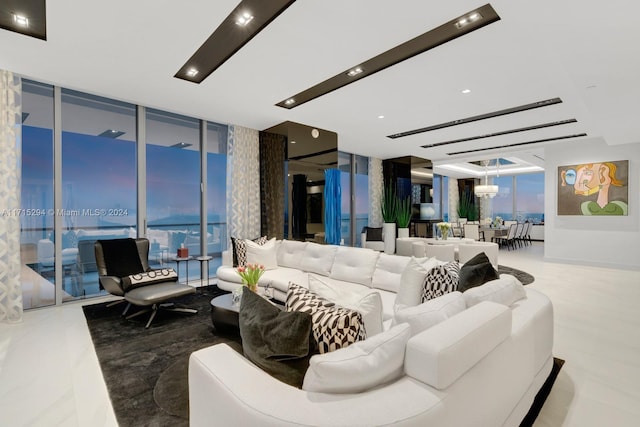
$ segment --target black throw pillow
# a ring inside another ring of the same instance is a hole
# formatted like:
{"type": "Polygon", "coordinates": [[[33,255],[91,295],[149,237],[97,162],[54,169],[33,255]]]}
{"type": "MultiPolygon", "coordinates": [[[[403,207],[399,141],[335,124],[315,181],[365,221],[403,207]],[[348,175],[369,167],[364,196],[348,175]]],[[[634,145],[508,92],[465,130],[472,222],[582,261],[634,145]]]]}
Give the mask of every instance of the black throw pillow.
{"type": "Polygon", "coordinates": [[[485,253],[481,252],[464,264],[461,268],[459,274],[458,291],[463,292],[471,288],[479,286],[489,281],[494,280],[499,278],[499,274],[493,267],[485,253]]]}
{"type": "Polygon", "coordinates": [[[312,318],[310,314],[301,312],[290,312],[284,311],[255,293],[244,287],[239,314],[239,325],[243,348],[244,356],[273,377],[283,382],[298,388],[302,387],[304,377],[309,365],[309,359],[316,352],[312,332],[312,318]]]}
{"type": "Polygon", "coordinates": [[[102,247],[107,275],[119,277],[123,277],[144,272],[137,246],[136,241],[131,238],[120,239],[98,240],[102,247]]]}
{"type": "Polygon", "coordinates": [[[365,227],[366,235],[366,240],[369,241],[383,241],[382,228],[365,227]]]}

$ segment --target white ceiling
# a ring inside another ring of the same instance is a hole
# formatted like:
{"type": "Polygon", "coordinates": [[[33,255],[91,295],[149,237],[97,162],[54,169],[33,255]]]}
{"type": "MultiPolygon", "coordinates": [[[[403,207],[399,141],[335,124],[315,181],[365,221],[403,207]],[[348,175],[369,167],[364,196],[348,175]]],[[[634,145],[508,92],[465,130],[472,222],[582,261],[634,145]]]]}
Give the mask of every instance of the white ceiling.
{"type": "Polygon", "coordinates": [[[412,155],[433,160],[435,166],[498,157],[516,158],[529,165],[544,166],[543,155],[545,143],[507,150],[491,150],[468,155],[448,156],[451,152],[586,132],[589,138],[602,138],[610,145],[640,142],[640,56],[639,1],[613,0],[606,2],[567,0],[497,0],[490,2],[502,20],[291,110],[273,105],[288,97],[484,4],[476,1],[378,0],[298,0],[200,85],[172,77],[237,4],[239,0],[194,0],[177,2],[165,0],[47,1],[47,42],[0,29],[0,67],[43,82],[204,119],[262,130],[288,120],[337,132],[340,150],[367,156],[389,158],[412,155]],[[556,97],[564,103],[393,140],[387,135],[556,97]],[[576,117],[578,123],[426,149],[421,145],[576,117]]]}

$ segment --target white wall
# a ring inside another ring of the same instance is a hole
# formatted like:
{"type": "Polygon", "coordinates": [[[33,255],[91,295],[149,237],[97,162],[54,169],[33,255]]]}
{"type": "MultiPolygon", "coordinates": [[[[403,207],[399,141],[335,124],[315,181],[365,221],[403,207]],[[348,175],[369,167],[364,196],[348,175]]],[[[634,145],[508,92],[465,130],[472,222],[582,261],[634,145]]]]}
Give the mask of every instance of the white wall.
{"type": "Polygon", "coordinates": [[[601,137],[592,139],[551,145],[545,148],[545,260],[556,261],[589,265],[640,270],[640,143],[608,146],[601,137]],[[629,216],[557,216],[557,182],[558,166],[569,165],[601,161],[616,161],[629,159],[628,210],[629,216]]]}

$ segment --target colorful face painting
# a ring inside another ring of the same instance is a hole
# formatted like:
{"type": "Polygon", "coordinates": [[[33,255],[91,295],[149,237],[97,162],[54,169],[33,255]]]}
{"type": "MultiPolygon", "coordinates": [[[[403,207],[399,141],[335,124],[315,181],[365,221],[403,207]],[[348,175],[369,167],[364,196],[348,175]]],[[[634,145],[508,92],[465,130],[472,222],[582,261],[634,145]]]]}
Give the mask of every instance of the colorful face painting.
{"type": "Polygon", "coordinates": [[[558,196],[557,205],[558,215],[628,215],[628,167],[629,161],[612,161],[588,163],[558,167],[558,196]]]}

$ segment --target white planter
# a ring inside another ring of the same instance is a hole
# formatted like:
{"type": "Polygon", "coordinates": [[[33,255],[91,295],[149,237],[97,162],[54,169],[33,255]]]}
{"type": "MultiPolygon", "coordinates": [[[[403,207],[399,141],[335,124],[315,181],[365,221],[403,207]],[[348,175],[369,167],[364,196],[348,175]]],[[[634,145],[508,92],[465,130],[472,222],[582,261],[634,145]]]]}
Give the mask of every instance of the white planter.
{"type": "Polygon", "coordinates": [[[383,226],[384,251],[387,254],[395,254],[396,227],[396,223],[384,223],[383,226]]]}
{"type": "Polygon", "coordinates": [[[408,238],[409,236],[409,228],[398,228],[398,238],[408,238]]]}

